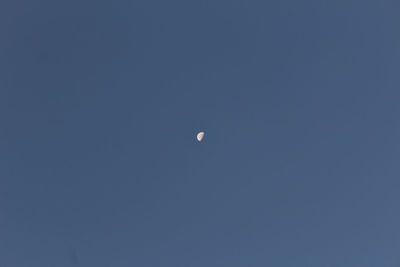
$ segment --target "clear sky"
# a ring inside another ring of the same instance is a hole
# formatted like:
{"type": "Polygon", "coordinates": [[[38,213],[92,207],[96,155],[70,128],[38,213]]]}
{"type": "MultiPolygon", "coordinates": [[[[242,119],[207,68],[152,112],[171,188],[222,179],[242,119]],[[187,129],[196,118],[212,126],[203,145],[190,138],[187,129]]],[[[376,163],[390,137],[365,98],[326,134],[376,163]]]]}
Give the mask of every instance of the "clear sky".
{"type": "Polygon", "coordinates": [[[398,0],[270,0],[207,0],[203,1],[169,0],[59,1],[1,0],[0,9],[0,267],[62,267],[71,266],[100,267],[215,267],[272,267],[400,266],[400,4],[398,0]],[[206,132],[204,140],[197,143],[195,136],[201,129],[206,132]]]}

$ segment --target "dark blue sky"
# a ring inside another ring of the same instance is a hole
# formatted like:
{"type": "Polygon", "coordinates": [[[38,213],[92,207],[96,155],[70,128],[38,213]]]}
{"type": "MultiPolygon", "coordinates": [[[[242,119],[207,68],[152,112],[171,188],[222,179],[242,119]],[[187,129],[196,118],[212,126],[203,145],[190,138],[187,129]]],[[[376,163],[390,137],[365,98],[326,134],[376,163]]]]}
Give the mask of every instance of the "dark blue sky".
{"type": "Polygon", "coordinates": [[[93,266],[98,267],[197,267],[230,266],[234,267],[297,266],[313,267],[358,266],[400,266],[400,100],[400,3],[396,0],[346,0],[332,1],[310,0],[234,1],[220,0],[192,1],[177,0],[167,1],[52,1],[2,0],[0,8],[0,266],[15,267],[93,266]],[[205,129],[206,135],[202,144],[195,141],[195,133],[205,129]]]}

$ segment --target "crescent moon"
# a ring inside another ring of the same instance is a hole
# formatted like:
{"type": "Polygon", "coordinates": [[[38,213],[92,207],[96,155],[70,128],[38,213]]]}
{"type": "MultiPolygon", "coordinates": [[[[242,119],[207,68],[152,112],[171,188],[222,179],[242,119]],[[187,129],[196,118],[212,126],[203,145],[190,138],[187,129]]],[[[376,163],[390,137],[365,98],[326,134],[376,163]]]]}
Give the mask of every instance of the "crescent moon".
{"type": "Polygon", "coordinates": [[[203,138],[205,133],[203,132],[199,132],[197,135],[197,139],[199,142],[202,141],[203,138]]]}

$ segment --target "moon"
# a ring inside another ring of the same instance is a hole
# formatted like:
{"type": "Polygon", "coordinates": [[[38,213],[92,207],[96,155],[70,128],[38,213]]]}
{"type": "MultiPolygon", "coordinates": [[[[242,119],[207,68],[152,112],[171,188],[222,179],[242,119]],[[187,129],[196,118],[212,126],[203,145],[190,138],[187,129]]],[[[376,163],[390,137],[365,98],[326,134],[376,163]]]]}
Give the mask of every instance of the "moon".
{"type": "Polygon", "coordinates": [[[205,133],[203,132],[199,132],[197,135],[197,139],[199,142],[202,141],[203,138],[205,133]]]}

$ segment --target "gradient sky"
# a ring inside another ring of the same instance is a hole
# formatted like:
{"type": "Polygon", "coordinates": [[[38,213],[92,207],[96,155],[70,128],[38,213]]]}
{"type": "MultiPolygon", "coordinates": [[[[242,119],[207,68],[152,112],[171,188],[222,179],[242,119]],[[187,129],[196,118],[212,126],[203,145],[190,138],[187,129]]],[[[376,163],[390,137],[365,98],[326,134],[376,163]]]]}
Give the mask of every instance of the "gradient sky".
{"type": "Polygon", "coordinates": [[[0,267],[54,267],[75,266],[98,267],[215,267],[272,267],[400,266],[400,4],[398,0],[302,0],[208,0],[202,1],[170,0],[59,1],[1,0],[0,9],[0,267]],[[203,143],[196,142],[195,133],[201,130],[207,131],[203,143]]]}

